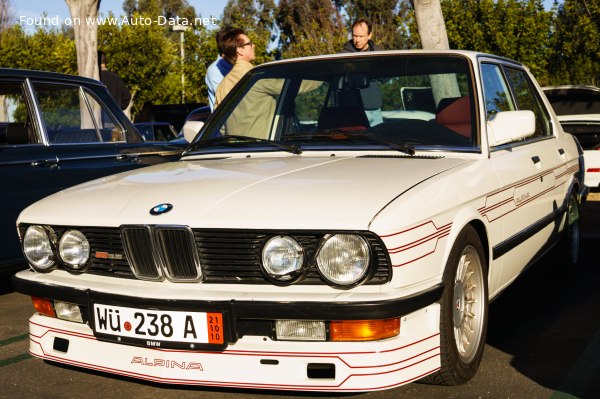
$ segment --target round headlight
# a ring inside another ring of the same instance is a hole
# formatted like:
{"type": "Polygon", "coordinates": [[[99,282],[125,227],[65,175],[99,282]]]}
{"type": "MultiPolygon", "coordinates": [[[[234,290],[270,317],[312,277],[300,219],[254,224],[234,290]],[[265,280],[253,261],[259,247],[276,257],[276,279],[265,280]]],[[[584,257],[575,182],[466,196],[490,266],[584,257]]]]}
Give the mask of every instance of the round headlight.
{"type": "Polygon", "coordinates": [[[51,270],[56,264],[55,255],[52,249],[52,240],[55,240],[55,236],[54,232],[51,228],[36,225],[28,227],[23,238],[23,251],[26,258],[35,270],[41,272],[46,272],[51,270]]]}
{"type": "Polygon", "coordinates": [[[326,236],[317,257],[317,265],[323,277],[331,283],[339,285],[351,285],[358,282],[368,272],[370,261],[370,256],[369,247],[366,241],[361,237],[356,235],[340,234],[326,236]]]}
{"type": "Polygon", "coordinates": [[[280,281],[289,281],[293,279],[302,268],[304,260],[304,251],[300,244],[296,242],[293,238],[286,236],[276,236],[267,241],[262,252],[262,265],[267,274],[274,279],[280,281]]]}
{"type": "Polygon", "coordinates": [[[77,230],[67,230],[62,236],[59,243],[59,253],[61,258],[66,265],[69,266],[75,270],[80,270],[84,264],[88,261],[90,254],[90,245],[84,234],[77,230]]]}

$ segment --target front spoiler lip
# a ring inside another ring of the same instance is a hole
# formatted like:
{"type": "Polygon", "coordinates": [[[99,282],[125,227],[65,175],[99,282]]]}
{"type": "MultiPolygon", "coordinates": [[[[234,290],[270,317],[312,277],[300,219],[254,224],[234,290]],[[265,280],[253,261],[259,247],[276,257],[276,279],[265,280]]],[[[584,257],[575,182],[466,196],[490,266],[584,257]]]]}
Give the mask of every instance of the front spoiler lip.
{"type": "Polygon", "coordinates": [[[239,300],[217,301],[171,300],[122,295],[109,294],[89,289],[82,290],[70,287],[40,283],[21,278],[16,274],[12,279],[13,289],[17,292],[27,295],[68,302],[84,306],[88,306],[93,301],[108,301],[112,303],[120,303],[126,306],[149,308],[182,309],[215,308],[228,309],[236,319],[255,319],[262,320],[285,319],[314,320],[362,320],[385,319],[403,316],[440,301],[444,287],[441,283],[415,294],[397,299],[377,301],[345,302],[293,301],[243,301],[239,300]]]}

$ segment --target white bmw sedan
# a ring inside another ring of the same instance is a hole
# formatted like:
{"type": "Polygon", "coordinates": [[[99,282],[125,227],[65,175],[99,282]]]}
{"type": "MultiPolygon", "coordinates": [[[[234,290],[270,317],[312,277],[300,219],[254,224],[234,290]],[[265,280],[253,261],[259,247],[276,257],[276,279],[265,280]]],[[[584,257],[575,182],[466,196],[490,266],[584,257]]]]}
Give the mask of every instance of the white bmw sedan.
{"type": "Polygon", "coordinates": [[[459,51],[395,51],[313,57],[268,63],[250,70],[212,115],[179,161],[102,178],[52,195],[22,211],[17,225],[30,270],[18,273],[13,281],[16,291],[33,296],[36,312],[30,319],[30,353],[42,359],[156,382],[223,387],[308,391],[364,391],[388,389],[417,380],[453,385],[468,381],[477,371],[485,344],[489,303],[547,251],[555,247],[560,268],[573,267],[579,252],[579,205],[585,197],[581,151],[573,137],[564,132],[534,78],[519,62],[490,55],[459,51]]]}

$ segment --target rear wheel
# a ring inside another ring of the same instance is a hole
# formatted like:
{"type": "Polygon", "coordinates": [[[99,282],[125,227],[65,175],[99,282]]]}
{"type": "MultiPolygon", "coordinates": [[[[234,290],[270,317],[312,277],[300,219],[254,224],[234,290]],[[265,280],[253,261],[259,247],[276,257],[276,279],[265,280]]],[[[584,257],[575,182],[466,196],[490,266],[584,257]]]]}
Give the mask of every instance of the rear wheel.
{"type": "Polygon", "coordinates": [[[571,194],[567,205],[567,209],[565,217],[565,223],[557,249],[557,254],[560,266],[566,266],[567,270],[572,269],[576,266],[579,260],[580,244],[580,225],[579,204],[575,194],[571,194]]]}
{"type": "Polygon", "coordinates": [[[474,376],[479,366],[483,352],[487,327],[488,299],[487,274],[487,264],[481,241],[475,229],[468,225],[459,235],[450,254],[443,277],[445,289],[442,297],[440,313],[441,367],[439,371],[425,378],[425,382],[436,384],[451,385],[456,385],[464,383],[474,376]]]}

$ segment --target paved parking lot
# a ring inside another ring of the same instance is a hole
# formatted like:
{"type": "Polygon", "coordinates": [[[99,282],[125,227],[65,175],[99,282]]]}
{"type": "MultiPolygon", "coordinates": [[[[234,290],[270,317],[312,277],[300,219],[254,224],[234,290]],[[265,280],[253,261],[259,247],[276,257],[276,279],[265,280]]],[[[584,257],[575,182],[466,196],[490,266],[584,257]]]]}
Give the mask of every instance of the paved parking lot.
{"type": "MultiPolygon", "coordinates": [[[[568,277],[547,273],[542,266],[552,262],[548,257],[526,273],[491,305],[487,342],[481,367],[474,379],[460,387],[439,387],[414,383],[394,390],[361,394],[339,394],[334,397],[365,398],[525,398],[533,399],[600,398],[600,193],[594,193],[582,209],[584,238],[582,244],[583,258],[577,275],[568,277]]],[[[157,385],[80,369],[74,369],[47,363],[31,357],[28,353],[27,319],[33,310],[28,297],[5,290],[0,298],[0,398],[105,398],[111,395],[130,398],[240,398],[244,399],[284,397],[288,398],[329,397],[329,395],[200,388],[157,385]]]]}

